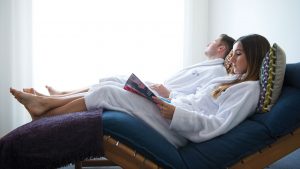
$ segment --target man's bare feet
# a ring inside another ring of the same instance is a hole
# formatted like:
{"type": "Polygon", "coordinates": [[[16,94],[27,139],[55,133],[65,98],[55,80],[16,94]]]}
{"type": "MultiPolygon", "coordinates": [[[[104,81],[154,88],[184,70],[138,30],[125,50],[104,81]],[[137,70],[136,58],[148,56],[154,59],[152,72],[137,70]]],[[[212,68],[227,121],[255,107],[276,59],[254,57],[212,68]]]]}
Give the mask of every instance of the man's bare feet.
{"type": "Polygon", "coordinates": [[[16,90],[17,89],[10,88],[10,92],[20,103],[24,105],[27,110],[30,114],[33,120],[37,119],[39,117],[45,113],[49,108],[48,108],[45,106],[44,105],[42,101],[43,101],[43,97],[34,95],[34,94],[24,92],[16,90]]]}
{"type": "Polygon", "coordinates": [[[60,95],[67,94],[67,92],[63,92],[53,89],[53,87],[47,85],[44,87],[46,87],[50,95],[60,95]]]}
{"type": "Polygon", "coordinates": [[[47,96],[43,94],[39,92],[38,92],[33,88],[25,88],[24,87],[23,92],[28,93],[39,96],[47,96]]]}

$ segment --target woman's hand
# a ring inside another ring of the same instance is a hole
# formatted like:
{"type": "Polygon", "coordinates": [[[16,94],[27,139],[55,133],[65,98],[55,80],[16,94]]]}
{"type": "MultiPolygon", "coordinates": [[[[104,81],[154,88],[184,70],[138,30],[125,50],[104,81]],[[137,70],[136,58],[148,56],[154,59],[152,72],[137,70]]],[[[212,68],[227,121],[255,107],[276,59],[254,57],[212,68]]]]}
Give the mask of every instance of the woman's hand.
{"type": "Polygon", "coordinates": [[[175,106],[172,105],[167,103],[164,101],[163,101],[157,97],[152,97],[154,101],[159,109],[161,113],[164,118],[172,120],[175,110],[175,106]]]}
{"type": "Polygon", "coordinates": [[[149,87],[154,90],[161,96],[165,98],[168,98],[170,94],[170,91],[162,84],[154,84],[149,87]]]}

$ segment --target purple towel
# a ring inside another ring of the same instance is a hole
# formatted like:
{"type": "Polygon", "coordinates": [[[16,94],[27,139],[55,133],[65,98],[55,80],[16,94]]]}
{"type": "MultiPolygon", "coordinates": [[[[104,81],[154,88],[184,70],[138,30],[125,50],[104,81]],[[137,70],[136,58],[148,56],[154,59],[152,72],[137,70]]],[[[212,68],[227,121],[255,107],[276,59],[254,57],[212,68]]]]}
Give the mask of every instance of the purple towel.
{"type": "Polygon", "coordinates": [[[96,110],[94,111],[71,113],[59,116],[46,117],[31,122],[19,127],[0,139],[0,169],[26,169],[28,168],[33,169],[43,168],[44,169],[51,169],[59,167],[85,159],[90,158],[103,156],[102,135],[103,137],[102,124],[102,110],[96,110]]]}

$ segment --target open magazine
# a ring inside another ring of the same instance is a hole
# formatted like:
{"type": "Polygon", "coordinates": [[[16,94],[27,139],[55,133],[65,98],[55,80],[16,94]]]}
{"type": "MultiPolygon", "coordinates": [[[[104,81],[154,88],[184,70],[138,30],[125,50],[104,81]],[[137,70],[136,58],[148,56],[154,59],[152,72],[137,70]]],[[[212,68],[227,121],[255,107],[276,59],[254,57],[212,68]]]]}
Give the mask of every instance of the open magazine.
{"type": "Polygon", "coordinates": [[[160,97],[156,92],[152,90],[134,74],[132,73],[131,75],[126,82],[124,86],[124,89],[139,95],[144,97],[153,102],[154,102],[152,98],[154,96],[155,96],[168,103],[171,101],[165,98],[160,97]]]}

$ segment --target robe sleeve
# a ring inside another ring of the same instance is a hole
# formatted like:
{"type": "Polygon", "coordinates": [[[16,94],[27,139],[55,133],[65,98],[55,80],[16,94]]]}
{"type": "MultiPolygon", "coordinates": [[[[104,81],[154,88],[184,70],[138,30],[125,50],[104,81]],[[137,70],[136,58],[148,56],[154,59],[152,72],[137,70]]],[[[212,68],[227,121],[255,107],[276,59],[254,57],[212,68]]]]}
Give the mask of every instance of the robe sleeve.
{"type": "MultiPolygon", "coordinates": [[[[218,97],[216,101],[219,107],[215,112],[206,112],[206,113],[194,111],[190,111],[176,107],[170,126],[170,128],[191,141],[196,142],[202,142],[220,135],[225,133],[237,125],[244,120],[251,114],[254,112],[258,102],[260,89],[258,81],[248,81],[233,86],[229,88],[218,97]]],[[[207,106],[205,105],[196,105],[199,106],[207,106]]]]}
{"type": "Polygon", "coordinates": [[[201,69],[200,76],[196,78],[193,85],[191,86],[183,86],[187,84],[183,80],[181,85],[179,81],[178,83],[177,86],[182,86],[180,89],[171,90],[170,95],[169,97],[173,99],[176,98],[191,94],[195,93],[198,87],[200,87],[200,88],[210,83],[210,81],[214,80],[216,78],[228,76],[225,68],[223,65],[213,65],[215,66],[210,66],[204,67],[201,69]]]}
{"type": "Polygon", "coordinates": [[[173,90],[170,92],[169,98],[172,98],[173,99],[178,97],[188,95],[186,94],[185,93],[173,90]]]}

